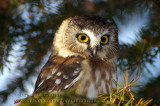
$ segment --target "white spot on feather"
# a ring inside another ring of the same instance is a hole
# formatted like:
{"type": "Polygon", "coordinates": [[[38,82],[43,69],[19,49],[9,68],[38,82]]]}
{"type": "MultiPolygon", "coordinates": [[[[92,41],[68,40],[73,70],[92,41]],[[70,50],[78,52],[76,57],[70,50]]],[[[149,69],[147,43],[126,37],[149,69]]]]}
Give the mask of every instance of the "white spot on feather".
{"type": "Polygon", "coordinates": [[[57,84],[57,85],[61,83],[61,79],[56,79],[55,83],[57,84]]]}
{"type": "Polygon", "coordinates": [[[73,76],[77,75],[79,71],[77,70],[75,70],[73,74],[73,76]]]}
{"type": "Polygon", "coordinates": [[[75,70],[74,73],[76,74],[80,71],[77,70],[75,70]]]}
{"type": "Polygon", "coordinates": [[[59,72],[58,71],[57,76],[60,76],[61,74],[61,72],[59,72]]]}
{"type": "Polygon", "coordinates": [[[64,80],[65,79],[68,79],[69,77],[65,75],[63,75],[64,80]]]}
{"type": "Polygon", "coordinates": [[[41,81],[38,86],[38,87],[41,86],[44,81],[41,81]]]}
{"type": "Polygon", "coordinates": [[[81,76],[81,74],[73,80],[70,84],[66,85],[64,89],[68,89],[66,88],[70,87],[78,81],[81,76]]]}
{"type": "Polygon", "coordinates": [[[52,90],[47,91],[50,92],[52,92],[52,90]]]}
{"type": "Polygon", "coordinates": [[[53,69],[52,72],[52,76],[56,71],[56,69],[53,69]]]}
{"type": "Polygon", "coordinates": [[[48,75],[46,79],[46,80],[52,77],[50,76],[52,75],[48,75]]]}

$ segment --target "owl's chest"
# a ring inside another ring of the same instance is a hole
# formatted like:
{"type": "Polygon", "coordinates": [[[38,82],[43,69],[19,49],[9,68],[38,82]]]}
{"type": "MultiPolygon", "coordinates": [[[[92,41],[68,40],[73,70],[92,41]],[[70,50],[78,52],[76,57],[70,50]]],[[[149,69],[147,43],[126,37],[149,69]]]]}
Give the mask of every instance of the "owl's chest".
{"type": "Polygon", "coordinates": [[[108,63],[105,61],[84,61],[86,60],[82,61],[81,68],[80,78],[76,85],[78,86],[78,93],[83,94],[89,97],[89,98],[93,98],[98,97],[96,96],[100,93],[109,93],[110,91],[110,85],[112,84],[111,82],[113,77],[116,70],[115,71],[114,66],[109,63],[108,63]]]}

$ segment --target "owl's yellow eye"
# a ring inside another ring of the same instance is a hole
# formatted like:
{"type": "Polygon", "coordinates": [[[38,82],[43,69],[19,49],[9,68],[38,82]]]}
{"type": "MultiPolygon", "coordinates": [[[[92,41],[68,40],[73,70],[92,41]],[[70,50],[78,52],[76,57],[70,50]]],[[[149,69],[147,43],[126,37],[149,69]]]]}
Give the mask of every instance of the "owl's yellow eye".
{"type": "Polygon", "coordinates": [[[81,42],[87,42],[89,39],[87,35],[85,34],[79,34],[78,36],[78,40],[81,42]]]}
{"type": "Polygon", "coordinates": [[[107,35],[105,35],[101,37],[101,39],[100,43],[104,45],[108,43],[109,40],[107,35]]]}

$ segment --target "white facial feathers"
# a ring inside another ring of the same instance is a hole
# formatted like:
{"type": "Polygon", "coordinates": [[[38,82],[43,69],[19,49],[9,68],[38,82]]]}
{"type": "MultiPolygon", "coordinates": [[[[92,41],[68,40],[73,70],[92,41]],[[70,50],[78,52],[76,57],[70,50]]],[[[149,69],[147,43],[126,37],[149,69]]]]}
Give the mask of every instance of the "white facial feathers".
{"type": "Polygon", "coordinates": [[[82,32],[86,34],[87,34],[90,39],[90,45],[93,50],[97,45],[100,45],[100,41],[102,36],[108,33],[108,30],[105,30],[102,34],[98,35],[94,35],[96,34],[91,31],[86,29],[82,30],[82,32]]]}
{"type": "Polygon", "coordinates": [[[89,30],[82,30],[83,33],[87,34],[90,39],[90,45],[92,49],[96,47],[98,45],[99,45],[101,37],[102,36],[95,36],[95,34],[89,30]]]}

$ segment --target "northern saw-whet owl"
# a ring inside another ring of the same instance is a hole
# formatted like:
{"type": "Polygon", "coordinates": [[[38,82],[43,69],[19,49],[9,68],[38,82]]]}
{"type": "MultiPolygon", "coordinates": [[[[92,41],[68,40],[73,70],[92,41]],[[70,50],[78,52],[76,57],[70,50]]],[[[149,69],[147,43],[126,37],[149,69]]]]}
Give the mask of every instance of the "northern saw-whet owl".
{"type": "Polygon", "coordinates": [[[104,18],[96,16],[76,16],[67,19],[63,21],[61,25],[55,34],[53,45],[53,50],[49,59],[42,69],[38,77],[35,87],[34,93],[38,93],[42,91],[46,91],[50,92],[57,91],[61,91],[69,89],[75,87],[78,94],[84,95],[90,98],[96,98],[98,94],[103,93],[110,93],[110,86],[113,86],[113,82],[112,79],[117,80],[117,73],[116,58],[118,54],[119,50],[118,35],[118,30],[115,22],[111,19],[104,18]]]}

